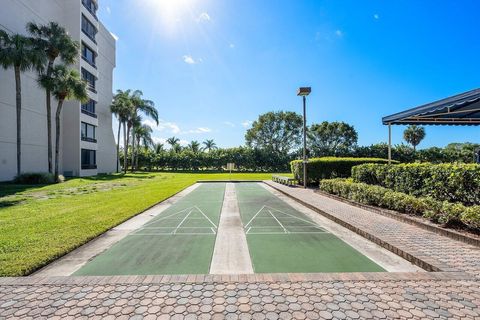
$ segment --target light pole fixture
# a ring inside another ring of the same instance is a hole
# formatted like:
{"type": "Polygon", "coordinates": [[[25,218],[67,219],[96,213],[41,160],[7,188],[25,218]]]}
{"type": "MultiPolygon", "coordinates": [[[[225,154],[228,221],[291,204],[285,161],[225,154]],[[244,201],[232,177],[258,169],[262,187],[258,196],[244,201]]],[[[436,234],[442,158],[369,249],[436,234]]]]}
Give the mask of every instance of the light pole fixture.
{"type": "Polygon", "coordinates": [[[311,87],[300,87],[297,92],[297,96],[301,96],[303,99],[303,182],[304,188],[307,188],[307,166],[306,143],[306,96],[308,96],[311,92],[311,87]]]}

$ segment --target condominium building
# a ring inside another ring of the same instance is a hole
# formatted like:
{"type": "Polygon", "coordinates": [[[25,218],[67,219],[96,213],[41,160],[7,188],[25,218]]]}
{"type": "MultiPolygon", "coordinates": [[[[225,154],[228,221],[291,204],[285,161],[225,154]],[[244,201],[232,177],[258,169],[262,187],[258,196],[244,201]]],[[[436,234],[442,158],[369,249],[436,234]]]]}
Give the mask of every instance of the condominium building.
{"type": "MultiPolygon", "coordinates": [[[[26,34],[26,23],[31,22],[39,24],[46,24],[52,20],[65,27],[71,37],[82,45],[77,63],[72,65],[88,83],[89,101],[83,105],[77,101],[66,101],[62,110],[61,147],[59,166],[60,172],[67,176],[89,176],[101,173],[108,173],[116,171],[116,152],[114,136],[112,128],[112,117],[109,106],[112,100],[112,78],[115,65],[115,39],[97,18],[98,0],[2,0],[0,15],[0,28],[10,33],[26,34]]],[[[46,103],[45,91],[38,86],[36,72],[24,72],[22,78],[22,172],[48,172],[46,103]]],[[[16,174],[16,138],[15,83],[13,69],[0,69],[0,181],[11,180],[16,174]]],[[[52,119],[54,119],[57,101],[52,97],[52,119]]],[[[55,126],[53,122],[52,127],[52,141],[55,137],[55,126]]]]}

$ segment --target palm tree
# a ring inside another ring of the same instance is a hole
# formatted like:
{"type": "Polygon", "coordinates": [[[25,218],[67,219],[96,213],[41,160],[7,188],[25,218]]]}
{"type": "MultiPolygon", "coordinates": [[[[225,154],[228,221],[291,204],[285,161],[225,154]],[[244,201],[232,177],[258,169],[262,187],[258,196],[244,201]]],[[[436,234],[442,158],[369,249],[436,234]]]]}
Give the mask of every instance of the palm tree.
{"type": "Polygon", "coordinates": [[[135,153],[135,167],[138,171],[138,161],[139,155],[140,143],[141,141],[143,145],[146,150],[147,150],[149,146],[153,145],[153,141],[151,135],[153,131],[151,127],[145,124],[140,124],[137,126],[135,126],[135,131],[134,129],[136,142],[137,147],[135,153]]]}
{"type": "Polygon", "coordinates": [[[0,65],[5,69],[13,67],[14,71],[16,96],[16,134],[17,168],[17,175],[21,175],[21,133],[22,129],[21,116],[22,103],[21,84],[21,73],[33,69],[40,69],[44,62],[44,56],[42,52],[36,49],[32,40],[32,39],[18,34],[10,35],[6,32],[0,29],[0,65]]]}
{"type": "Polygon", "coordinates": [[[58,181],[59,169],[60,136],[61,124],[61,113],[64,101],[67,100],[78,100],[82,102],[88,101],[87,84],[86,82],[82,80],[77,70],[69,69],[64,65],[57,65],[52,68],[50,76],[45,75],[40,78],[38,82],[48,81],[52,88],[51,92],[58,102],[55,119],[56,130],[55,133],[55,163],[54,170],[55,180],[58,181]]]}
{"type": "Polygon", "coordinates": [[[175,137],[174,135],[173,137],[169,138],[166,140],[167,144],[169,144],[171,147],[171,149],[174,149],[174,147],[176,144],[177,146],[180,141],[180,139],[175,137]]]}
{"type": "Polygon", "coordinates": [[[38,25],[32,22],[27,24],[27,31],[33,36],[35,44],[39,50],[41,50],[45,53],[47,62],[46,69],[40,74],[42,86],[46,92],[47,127],[48,151],[48,168],[50,173],[52,173],[52,157],[51,108],[51,94],[53,90],[53,81],[49,81],[52,76],[55,61],[59,58],[66,64],[71,64],[75,63],[79,55],[79,51],[80,47],[79,43],[73,40],[65,29],[56,22],[50,22],[45,25],[38,25]]]}
{"type": "Polygon", "coordinates": [[[198,153],[200,150],[200,144],[199,142],[194,140],[195,141],[191,141],[191,143],[186,147],[188,148],[194,153],[198,153]]]}
{"type": "MultiPolygon", "coordinates": [[[[127,167],[128,147],[130,132],[132,129],[136,119],[137,119],[139,111],[151,118],[155,121],[158,126],[159,121],[158,118],[158,112],[156,109],[153,101],[144,99],[142,97],[143,93],[139,90],[137,90],[130,94],[130,99],[133,106],[132,110],[127,121],[127,141],[125,141],[124,156],[124,170],[126,174],[127,167]]],[[[135,146],[135,139],[132,139],[132,151],[134,150],[135,146]]],[[[133,170],[133,155],[133,151],[132,154],[132,172],[133,170]]],[[[134,136],[134,132],[132,132],[132,136],[134,136]]]]}
{"type": "Polygon", "coordinates": [[[204,141],[203,144],[205,147],[203,149],[208,151],[209,152],[210,152],[215,149],[217,149],[216,143],[215,143],[213,139],[208,139],[204,141]]]}
{"type": "Polygon", "coordinates": [[[404,137],[405,141],[413,146],[414,153],[416,150],[416,146],[420,144],[421,141],[425,138],[426,134],[424,128],[419,126],[413,125],[411,125],[407,127],[407,128],[404,132],[404,137]]]}
{"type": "Polygon", "coordinates": [[[176,153],[180,153],[182,151],[182,147],[179,143],[175,143],[172,147],[171,150],[176,153]]]}
{"type": "Polygon", "coordinates": [[[160,143],[156,143],[154,146],[154,150],[155,154],[159,154],[163,152],[164,150],[164,144],[160,143]]]}
{"type": "Polygon", "coordinates": [[[119,159],[120,153],[119,155],[120,149],[119,151],[120,143],[120,133],[123,124],[124,132],[124,140],[126,134],[125,127],[127,122],[133,106],[129,97],[129,90],[125,91],[117,90],[117,94],[115,95],[111,106],[110,107],[111,112],[117,117],[118,121],[117,148],[117,172],[119,172],[119,159]]]}

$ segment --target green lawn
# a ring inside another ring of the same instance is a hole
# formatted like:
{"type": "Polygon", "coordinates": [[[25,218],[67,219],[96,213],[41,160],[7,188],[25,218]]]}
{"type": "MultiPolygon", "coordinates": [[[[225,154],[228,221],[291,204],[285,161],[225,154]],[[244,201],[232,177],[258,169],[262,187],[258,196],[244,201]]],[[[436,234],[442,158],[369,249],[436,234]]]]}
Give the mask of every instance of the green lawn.
{"type": "Polygon", "coordinates": [[[0,184],[0,276],[17,276],[26,275],[32,272],[153,205],[167,198],[200,180],[257,180],[270,179],[272,174],[246,173],[223,174],[217,173],[138,173],[134,174],[101,176],[90,178],[75,178],[61,184],[38,187],[0,184]]]}

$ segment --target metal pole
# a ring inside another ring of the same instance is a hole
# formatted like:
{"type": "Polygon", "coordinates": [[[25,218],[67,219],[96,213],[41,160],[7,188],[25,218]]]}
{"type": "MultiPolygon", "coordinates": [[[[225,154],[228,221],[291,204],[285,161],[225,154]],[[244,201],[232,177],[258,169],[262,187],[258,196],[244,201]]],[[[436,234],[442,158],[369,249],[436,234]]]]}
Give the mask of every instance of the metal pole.
{"type": "Polygon", "coordinates": [[[391,123],[389,123],[388,126],[389,135],[388,146],[388,164],[391,164],[392,157],[391,142],[391,123]]]}
{"type": "Polygon", "coordinates": [[[303,96],[303,180],[304,188],[307,188],[307,164],[306,145],[306,96],[303,96]]]}

